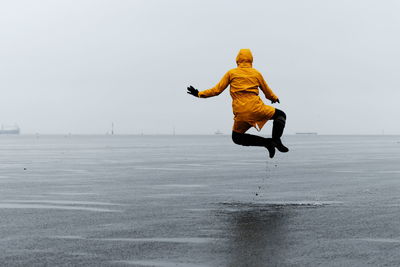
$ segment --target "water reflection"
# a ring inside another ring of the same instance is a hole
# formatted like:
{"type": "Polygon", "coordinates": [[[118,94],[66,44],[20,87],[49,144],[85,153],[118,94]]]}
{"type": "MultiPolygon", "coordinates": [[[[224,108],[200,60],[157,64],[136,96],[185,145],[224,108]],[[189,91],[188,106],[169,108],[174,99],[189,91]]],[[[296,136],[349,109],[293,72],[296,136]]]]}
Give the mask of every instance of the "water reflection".
{"type": "Polygon", "coordinates": [[[291,211],[281,206],[239,205],[235,205],[235,207],[229,211],[221,214],[223,219],[228,240],[226,249],[227,261],[227,266],[282,266],[282,263],[285,262],[285,255],[289,246],[289,241],[287,237],[287,226],[291,211]]]}

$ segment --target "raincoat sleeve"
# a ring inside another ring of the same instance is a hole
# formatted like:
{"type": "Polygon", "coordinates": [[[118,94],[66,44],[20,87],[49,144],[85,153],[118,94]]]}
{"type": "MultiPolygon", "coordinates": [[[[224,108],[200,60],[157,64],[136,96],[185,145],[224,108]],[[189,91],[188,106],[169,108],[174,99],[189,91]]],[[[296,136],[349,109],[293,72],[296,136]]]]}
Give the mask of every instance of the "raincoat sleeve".
{"type": "Polygon", "coordinates": [[[275,101],[279,98],[273,93],[273,92],[271,88],[268,85],[264,79],[261,73],[259,73],[259,77],[258,77],[260,84],[261,85],[259,85],[261,89],[265,95],[267,99],[275,101]]]}
{"type": "Polygon", "coordinates": [[[213,88],[202,91],[198,93],[199,98],[206,98],[216,96],[223,92],[227,87],[230,83],[230,72],[228,71],[222,78],[218,84],[213,87],[213,88]]]}

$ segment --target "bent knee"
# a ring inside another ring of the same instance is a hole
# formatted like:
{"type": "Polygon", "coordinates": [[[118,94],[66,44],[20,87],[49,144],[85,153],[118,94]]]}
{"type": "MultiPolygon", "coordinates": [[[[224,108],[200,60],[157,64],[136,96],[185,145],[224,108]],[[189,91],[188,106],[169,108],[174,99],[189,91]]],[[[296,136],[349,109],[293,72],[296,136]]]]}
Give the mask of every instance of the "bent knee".
{"type": "Polygon", "coordinates": [[[275,118],[282,117],[285,119],[286,119],[286,113],[283,111],[279,109],[275,109],[275,113],[273,117],[275,118]]]}
{"type": "Polygon", "coordinates": [[[232,141],[236,144],[240,145],[242,144],[242,140],[243,134],[233,131],[232,132],[232,141]]]}

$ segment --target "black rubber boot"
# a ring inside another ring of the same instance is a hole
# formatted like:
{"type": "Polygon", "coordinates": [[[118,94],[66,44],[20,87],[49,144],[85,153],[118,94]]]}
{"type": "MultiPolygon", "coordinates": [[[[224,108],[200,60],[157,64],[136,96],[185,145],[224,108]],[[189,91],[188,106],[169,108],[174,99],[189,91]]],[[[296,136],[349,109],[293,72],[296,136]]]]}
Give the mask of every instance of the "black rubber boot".
{"type": "Polygon", "coordinates": [[[267,144],[265,146],[267,149],[269,153],[269,157],[272,158],[274,157],[275,153],[275,147],[276,147],[273,140],[270,138],[266,138],[267,140],[267,144]]]}
{"type": "Polygon", "coordinates": [[[274,121],[273,123],[272,136],[273,142],[275,146],[279,151],[284,153],[289,151],[289,149],[285,146],[283,144],[281,140],[281,137],[283,134],[284,129],[286,121],[286,115],[283,111],[276,109],[276,111],[273,117],[274,121]]]}
{"type": "Polygon", "coordinates": [[[285,153],[289,151],[289,149],[284,145],[283,144],[280,139],[279,140],[275,140],[271,141],[275,144],[274,145],[278,150],[279,151],[283,153],[285,153]]]}
{"type": "Polygon", "coordinates": [[[235,144],[246,146],[262,146],[267,148],[268,149],[270,158],[273,158],[275,154],[275,145],[274,141],[270,138],[266,138],[254,135],[248,134],[240,133],[233,131],[232,134],[232,139],[235,144]]]}

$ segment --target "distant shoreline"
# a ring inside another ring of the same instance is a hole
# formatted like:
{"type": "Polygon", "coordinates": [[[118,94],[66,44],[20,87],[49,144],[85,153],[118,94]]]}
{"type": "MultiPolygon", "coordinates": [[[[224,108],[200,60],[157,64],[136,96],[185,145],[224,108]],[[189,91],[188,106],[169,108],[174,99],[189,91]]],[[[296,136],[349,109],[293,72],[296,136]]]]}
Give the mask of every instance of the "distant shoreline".
{"type": "MultiPolygon", "coordinates": [[[[58,134],[49,134],[45,133],[43,134],[0,134],[0,138],[13,137],[29,137],[52,136],[69,137],[76,136],[85,136],[108,137],[127,137],[131,136],[140,137],[145,136],[143,137],[150,136],[171,136],[171,137],[175,136],[179,137],[180,136],[211,136],[215,137],[226,136],[230,136],[230,134],[174,134],[176,135],[170,134],[116,134],[112,135],[108,134],[97,134],[99,133],[91,134],[62,134],[56,133],[58,134]]],[[[400,136],[400,134],[383,134],[385,135],[379,134],[323,134],[317,133],[319,134],[305,133],[294,133],[290,134],[284,134],[284,136],[310,137],[327,136],[400,136]]],[[[269,134],[262,134],[263,136],[267,136],[269,134]]]]}

